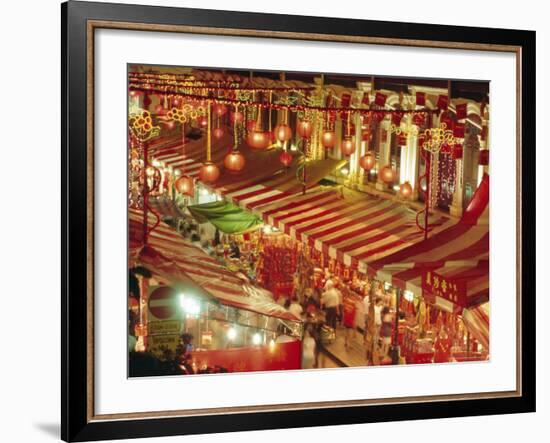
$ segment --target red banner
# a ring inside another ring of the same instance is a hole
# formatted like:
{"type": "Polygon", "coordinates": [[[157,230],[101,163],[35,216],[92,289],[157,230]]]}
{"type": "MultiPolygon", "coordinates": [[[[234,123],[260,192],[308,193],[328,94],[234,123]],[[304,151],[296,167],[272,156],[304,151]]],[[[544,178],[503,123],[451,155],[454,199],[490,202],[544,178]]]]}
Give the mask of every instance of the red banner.
{"type": "Polygon", "coordinates": [[[351,95],[347,93],[345,93],[341,95],[341,107],[342,107],[346,108],[350,106],[351,99],[351,95]]]}
{"type": "Polygon", "coordinates": [[[375,98],[374,103],[379,106],[385,106],[387,98],[387,96],[386,95],[379,92],[378,91],[375,95],[375,98]]]}
{"type": "Polygon", "coordinates": [[[466,118],[467,114],[467,104],[465,103],[461,103],[463,104],[457,104],[456,107],[456,116],[458,120],[466,118]]]}
{"type": "Polygon", "coordinates": [[[434,303],[437,296],[451,302],[456,305],[462,307],[467,307],[467,290],[465,281],[458,281],[449,277],[443,276],[433,271],[424,271],[422,279],[422,287],[424,298],[428,301],[434,303]]]}
{"type": "Polygon", "coordinates": [[[456,123],[453,130],[453,136],[456,138],[464,138],[465,134],[465,125],[462,123],[456,123]]]}
{"type": "Polygon", "coordinates": [[[397,126],[399,126],[401,122],[402,118],[402,114],[396,113],[392,113],[391,120],[392,118],[392,123],[397,126]]]}
{"type": "Polygon", "coordinates": [[[442,110],[446,110],[448,106],[448,96],[446,95],[439,95],[437,104],[437,108],[441,109],[442,110]]]}
{"type": "Polygon", "coordinates": [[[291,342],[275,343],[272,345],[258,347],[233,348],[207,351],[194,351],[192,354],[192,361],[198,369],[206,367],[220,366],[226,369],[230,372],[241,372],[283,370],[301,369],[301,341],[297,340],[291,342]]]}
{"type": "Polygon", "coordinates": [[[425,105],[426,99],[426,94],[423,92],[417,92],[416,95],[416,105],[423,106],[425,105]]]}

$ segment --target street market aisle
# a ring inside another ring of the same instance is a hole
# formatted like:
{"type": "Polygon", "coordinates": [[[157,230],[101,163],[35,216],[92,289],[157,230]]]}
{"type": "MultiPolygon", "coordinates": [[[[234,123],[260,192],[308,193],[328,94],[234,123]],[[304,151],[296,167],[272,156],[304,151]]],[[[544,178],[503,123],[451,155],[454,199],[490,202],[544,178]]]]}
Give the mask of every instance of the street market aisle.
{"type": "Polygon", "coordinates": [[[354,336],[350,343],[350,347],[346,349],[345,344],[345,328],[341,327],[338,327],[336,333],[336,338],[334,342],[330,344],[323,344],[324,352],[329,354],[343,365],[348,367],[367,366],[366,351],[363,342],[363,336],[357,331],[354,332],[354,336]]]}

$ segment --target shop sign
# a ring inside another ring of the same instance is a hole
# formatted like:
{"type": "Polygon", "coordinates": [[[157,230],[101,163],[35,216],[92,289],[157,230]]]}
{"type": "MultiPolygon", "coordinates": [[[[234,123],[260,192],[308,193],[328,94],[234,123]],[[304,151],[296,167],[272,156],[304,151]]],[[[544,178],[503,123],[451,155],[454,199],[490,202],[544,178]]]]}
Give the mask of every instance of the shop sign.
{"type": "Polygon", "coordinates": [[[153,321],[148,323],[148,330],[150,335],[159,334],[178,334],[181,330],[181,322],[177,320],[170,320],[166,321],[153,321]]]}
{"type": "Polygon", "coordinates": [[[150,314],[160,320],[168,319],[174,317],[178,311],[178,296],[177,292],[174,288],[167,286],[153,286],[149,288],[149,298],[148,305],[150,314]]]}
{"type": "Polygon", "coordinates": [[[437,296],[463,308],[467,306],[466,282],[443,276],[433,271],[427,271],[423,273],[422,282],[422,288],[424,296],[428,301],[434,302],[437,296]]]}

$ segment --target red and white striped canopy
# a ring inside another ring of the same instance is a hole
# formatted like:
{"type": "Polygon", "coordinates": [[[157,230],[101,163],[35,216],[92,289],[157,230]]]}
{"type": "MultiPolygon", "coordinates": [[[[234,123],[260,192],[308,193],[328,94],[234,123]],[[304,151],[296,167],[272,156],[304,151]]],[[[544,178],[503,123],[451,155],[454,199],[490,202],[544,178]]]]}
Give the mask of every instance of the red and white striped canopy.
{"type": "MultiPolygon", "coordinates": [[[[297,321],[296,317],[281,306],[274,302],[270,292],[249,284],[244,277],[240,277],[229,271],[213,258],[209,256],[201,249],[189,243],[170,227],[162,222],[150,233],[147,246],[143,246],[143,212],[129,209],[129,262],[135,264],[139,263],[147,268],[155,275],[167,283],[178,281],[191,281],[202,288],[221,303],[254,312],[283,319],[297,321]]],[[[155,219],[154,215],[149,215],[149,228],[154,225],[155,219]]]]}
{"type": "MultiPolygon", "coordinates": [[[[422,275],[427,270],[431,270],[440,275],[451,278],[456,281],[461,280],[466,283],[468,306],[476,305],[488,299],[489,289],[489,237],[488,226],[472,226],[461,223],[457,223],[438,233],[432,233],[427,240],[409,247],[371,263],[372,275],[380,280],[422,296],[422,275]]],[[[441,306],[452,311],[453,307],[443,300],[439,300],[441,306]]]]}
{"type": "MultiPolygon", "coordinates": [[[[370,263],[423,240],[423,235],[415,223],[416,213],[401,203],[344,189],[318,186],[318,182],[341,164],[338,160],[325,160],[308,162],[306,166],[307,191],[303,195],[303,186],[297,179],[297,170],[301,162],[296,158],[290,168],[283,168],[278,159],[281,150],[252,151],[244,145],[241,149],[247,160],[245,170],[239,174],[223,174],[216,184],[210,187],[216,192],[238,206],[255,213],[267,223],[283,231],[295,239],[308,243],[346,265],[357,266],[361,272],[367,272],[370,263]]],[[[156,150],[155,158],[175,168],[185,167],[185,174],[196,176],[204,157],[204,140],[197,140],[175,147],[156,150]]],[[[213,141],[212,160],[219,163],[231,145],[230,136],[213,141]]],[[[433,215],[430,220],[436,233],[453,224],[448,217],[433,215]]]]}
{"type": "MultiPolygon", "coordinates": [[[[401,249],[422,241],[423,235],[415,223],[415,212],[398,202],[357,193],[344,188],[324,187],[319,186],[310,190],[304,195],[286,195],[256,196],[253,192],[246,194],[228,194],[233,201],[255,212],[267,223],[277,228],[296,239],[312,246],[348,266],[357,266],[360,272],[367,272],[372,262],[401,249]]],[[[447,217],[436,216],[431,219],[437,232],[452,223],[447,217]]]]}
{"type": "Polygon", "coordinates": [[[471,334],[482,344],[485,349],[489,349],[489,301],[478,306],[464,310],[462,316],[463,320],[471,334]]]}

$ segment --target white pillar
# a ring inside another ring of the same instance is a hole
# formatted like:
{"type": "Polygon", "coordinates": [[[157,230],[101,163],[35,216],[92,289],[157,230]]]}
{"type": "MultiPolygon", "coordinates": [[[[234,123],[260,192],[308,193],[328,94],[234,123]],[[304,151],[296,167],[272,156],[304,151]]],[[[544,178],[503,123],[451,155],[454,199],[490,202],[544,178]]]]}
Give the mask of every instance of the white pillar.
{"type": "MultiPolygon", "coordinates": [[[[389,131],[391,124],[391,120],[387,117],[380,123],[380,132],[386,131],[386,141],[379,144],[379,156],[378,173],[385,166],[389,164],[391,159],[391,135],[389,131]]],[[[375,186],[377,190],[387,190],[387,185],[380,179],[379,175],[375,186]]]]}
{"type": "Polygon", "coordinates": [[[362,125],[361,116],[359,113],[355,113],[354,119],[355,129],[354,139],[355,143],[355,152],[350,157],[349,163],[350,165],[350,176],[351,182],[357,184],[362,182],[362,169],[359,165],[359,159],[362,154],[363,150],[362,133],[362,125]]]}

